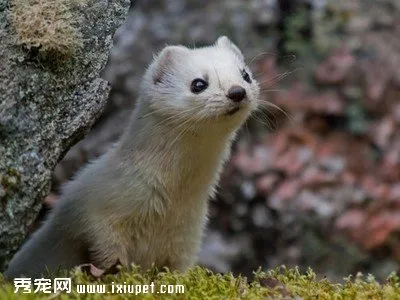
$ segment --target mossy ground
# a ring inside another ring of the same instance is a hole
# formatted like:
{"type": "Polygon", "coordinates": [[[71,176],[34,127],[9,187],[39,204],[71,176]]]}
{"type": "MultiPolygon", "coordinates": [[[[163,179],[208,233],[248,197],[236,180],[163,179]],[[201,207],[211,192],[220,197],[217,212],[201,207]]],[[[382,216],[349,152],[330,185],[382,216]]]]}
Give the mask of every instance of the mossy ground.
{"type": "Polygon", "coordinates": [[[73,285],[71,294],[49,294],[33,293],[29,294],[15,293],[13,284],[4,282],[0,277],[0,299],[104,299],[125,299],[129,298],[152,299],[400,299],[400,293],[399,278],[395,275],[389,276],[385,283],[379,283],[371,276],[364,277],[360,275],[355,277],[349,277],[345,279],[343,284],[333,283],[326,279],[319,280],[312,270],[302,274],[296,269],[288,269],[283,267],[267,272],[257,271],[253,281],[249,283],[244,277],[236,277],[230,274],[223,275],[213,273],[203,268],[196,267],[184,274],[175,272],[150,270],[143,273],[136,269],[131,271],[121,270],[117,275],[106,275],[99,279],[95,279],[79,270],[75,270],[71,274],[73,285]],[[125,293],[89,294],[79,294],[76,289],[77,284],[105,284],[109,292],[112,285],[119,284],[133,285],[144,284],[150,284],[154,282],[156,292],[137,295],[125,293]],[[184,294],[161,294],[156,291],[163,285],[184,285],[184,294]]]}

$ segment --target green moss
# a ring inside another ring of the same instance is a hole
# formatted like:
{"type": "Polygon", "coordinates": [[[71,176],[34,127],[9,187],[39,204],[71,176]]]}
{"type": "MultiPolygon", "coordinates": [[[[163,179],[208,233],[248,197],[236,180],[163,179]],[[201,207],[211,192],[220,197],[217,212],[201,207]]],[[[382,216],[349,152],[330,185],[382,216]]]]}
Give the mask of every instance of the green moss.
{"type": "MultiPolygon", "coordinates": [[[[398,299],[400,295],[399,278],[394,274],[390,276],[384,284],[380,284],[371,276],[364,277],[360,274],[354,277],[346,277],[343,284],[333,283],[326,279],[318,279],[311,269],[302,275],[297,268],[291,269],[281,267],[268,272],[256,271],[253,282],[247,282],[246,278],[230,274],[220,275],[200,267],[196,267],[184,274],[166,271],[160,272],[154,269],[146,272],[141,272],[136,268],[130,271],[122,270],[117,275],[106,275],[97,280],[79,270],[75,270],[70,273],[73,283],[73,291],[69,294],[62,293],[56,295],[33,293],[29,294],[15,293],[13,284],[4,282],[0,277],[0,299],[47,299],[51,298],[66,299],[103,299],[104,295],[98,294],[81,294],[76,291],[77,284],[105,284],[109,292],[117,284],[133,285],[154,283],[154,290],[158,291],[162,285],[182,285],[185,293],[167,294],[150,293],[137,295],[136,298],[155,299],[287,299],[299,297],[303,299],[398,299]]],[[[118,299],[135,298],[134,294],[122,293],[108,293],[106,299],[118,299]]]]}

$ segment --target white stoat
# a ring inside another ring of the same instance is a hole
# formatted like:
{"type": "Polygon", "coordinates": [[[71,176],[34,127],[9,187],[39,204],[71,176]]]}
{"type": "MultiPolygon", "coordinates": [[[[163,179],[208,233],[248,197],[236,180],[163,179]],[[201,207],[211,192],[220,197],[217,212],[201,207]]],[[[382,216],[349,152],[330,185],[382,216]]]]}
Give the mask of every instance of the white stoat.
{"type": "Polygon", "coordinates": [[[195,263],[207,217],[208,199],[213,196],[224,163],[229,157],[231,144],[238,129],[258,104],[259,87],[245,63],[242,52],[224,35],[212,46],[195,49],[189,49],[183,46],[167,46],[155,58],[144,75],[136,108],[124,133],[116,145],[100,158],[84,167],[75,178],[65,186],[60,200],[45,223],[28,241],[12,259],[5,274],[7,279],[23,275],[33,277],[42,275],[46,270],[55,271],[60,268],[70,268],[83,263],[91,263],[100,268],[108,268],[118,261],[124,265],[136,264],[145,269],[154,264],[159,267],[167,266],[171,269],[185,270],[195,263]]]}

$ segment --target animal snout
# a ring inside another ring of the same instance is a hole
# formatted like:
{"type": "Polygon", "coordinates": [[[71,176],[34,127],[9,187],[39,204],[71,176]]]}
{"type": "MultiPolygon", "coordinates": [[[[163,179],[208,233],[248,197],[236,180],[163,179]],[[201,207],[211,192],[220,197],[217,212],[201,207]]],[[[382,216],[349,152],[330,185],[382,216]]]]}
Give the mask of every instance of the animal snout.
{"type": "Polygon", "coordinates": [[[246,91],[243,87],[239,86],[232,86],[228,91],[227,97],[230,99],[235,102],[239,102],[243,100],[246,96],[246,91]]]}

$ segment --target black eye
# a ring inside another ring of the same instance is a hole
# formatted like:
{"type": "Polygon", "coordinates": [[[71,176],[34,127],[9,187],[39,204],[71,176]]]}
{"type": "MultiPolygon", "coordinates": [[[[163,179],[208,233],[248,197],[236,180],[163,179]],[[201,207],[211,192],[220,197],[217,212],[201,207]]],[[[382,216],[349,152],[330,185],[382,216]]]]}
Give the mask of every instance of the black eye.
{"type": "Polygon", "coordinates": [[[253,82],[252,81],[250,76],[246,71],[244,68],[241,73],[242,73],[242,76],[245,81],[249,83],[253,82]]]}
{"type": "Polygon", "coordinates": [[[194,79],[191,84],[191,92],[196,94],[200,93],[205,90],[208,86],[208,84],[205,80],[201,79],[194,79]]]}

